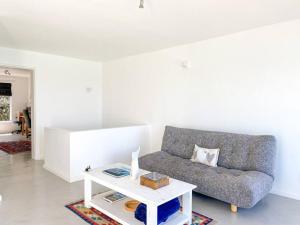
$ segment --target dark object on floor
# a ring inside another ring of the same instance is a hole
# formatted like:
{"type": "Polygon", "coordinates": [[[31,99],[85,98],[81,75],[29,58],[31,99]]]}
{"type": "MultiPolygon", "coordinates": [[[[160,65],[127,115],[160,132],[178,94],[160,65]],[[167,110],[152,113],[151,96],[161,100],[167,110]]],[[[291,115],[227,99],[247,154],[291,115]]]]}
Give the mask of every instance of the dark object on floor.
{"type": "MultiPolygon", "coordinates": [[[[178,211],[179,211],[180,207],[180,203],[178,198],[176,198],[172,200],[163,204],[158,207],[158,213],[157,224],[159,224],[163,222],[166,222],[169,217],[178,211]]],[[[135,212],[135,218],[139,220],[140,221],[144,222],[145,225],[147,220],[146,214],[147,216],[147,207],[144,203],[140,203],[142,204],[139,204],[135,212]]]]}
{"type": "Polygon", "coordinates": [[[14,154],[29,151],[31,151],[31,141],[14,141],[10,142],[1,142],[0,145],[0,150],[5,152],[9,154],[14,154]]]}

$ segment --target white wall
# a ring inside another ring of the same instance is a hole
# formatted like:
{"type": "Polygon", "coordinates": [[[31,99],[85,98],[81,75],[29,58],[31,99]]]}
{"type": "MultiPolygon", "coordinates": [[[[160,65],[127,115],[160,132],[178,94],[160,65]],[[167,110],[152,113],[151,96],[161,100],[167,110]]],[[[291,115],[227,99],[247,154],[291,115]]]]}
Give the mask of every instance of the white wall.
{"type": "Polygon", "coordinates": [[[130,164],[131,158],[131,153],[141,146],[141,150],[140,155],[144,155],[148,153],[150,148],[149,133],[149,126],[141,125],[136,126],[122,127],[87,130],[74,130],[67,128],[45,128],[45,161],[44,168],[67,181],[72,182],[78,181],[83,179],[83,172],[87,166],[94,168],[101,166],[106,166],[113,163],[124,162],[122,163],[130,164]]]}
{"type": "Polygon", "coordinates": [[[57,128],[45,128],[44,131],[45,140],[44,159],[44,168],[56,175],[69,182],[70,180],[70,131],[65,129],[57,128]]]}
{"type": "Polygon", "coordinates": [[[185,127],[253,134],[272,134],[276,136],[278,143],[278,152],[276,172],[276,179],[273,192],[283,195],[300,199],[300,106],[299,102],[300,96],[300,20],[274,25],[192,44],[125,58],[104,63],[104,77],[103,81],[104,105],[103,120],[105,126],[113,126],[129,123],[149,123],[152,127],[152,150],[159,150],[164,127],[166,124],[185,127]],[[180,65],[184,59],[190,60],[192,67],[186,71],[180,65]]]}
{"type": "Polygon", "coordinates": [[[13,77],[14,81],[12,83],[12,109],[11,120],[16,120],[17,115],[21,112],[28,106],[29,100],[29,93],[28,89],[30,88],[29,83],[30,81],[28,76],[28,78],[24,77],[13,77]]]}
{"type": "Polygon", "coordinates": [[[100,63],[52,55],[10,49],[4,48],[0,48],[0,66],[12,66],[28,68],[34,70],[34,116],[35,121],[34,128],[36,137],[33,155],[35,159],[43,159],[43,128],[47,126],[69,126],[90,128],[95,127],[101,127],[102,119],[102,68],[100,63]],[[86,88],[93,88],[89,93],[86,88]]]}

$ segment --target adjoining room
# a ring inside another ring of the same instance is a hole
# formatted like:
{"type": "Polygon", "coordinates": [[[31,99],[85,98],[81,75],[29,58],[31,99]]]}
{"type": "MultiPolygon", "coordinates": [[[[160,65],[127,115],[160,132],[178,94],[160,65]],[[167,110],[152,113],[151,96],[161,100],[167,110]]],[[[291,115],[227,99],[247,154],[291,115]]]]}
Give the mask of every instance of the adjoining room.
{"type": "Polygon", "coordinates": [[[31,159],[31,128],[32,112],[31,114],[32,92],[31,81],[32,71],[23,69],[4,67],[0,67],[0,149],[1,159],[9,156],[11,157],[16,154],[21,153],[27,154],[31,159]]]}

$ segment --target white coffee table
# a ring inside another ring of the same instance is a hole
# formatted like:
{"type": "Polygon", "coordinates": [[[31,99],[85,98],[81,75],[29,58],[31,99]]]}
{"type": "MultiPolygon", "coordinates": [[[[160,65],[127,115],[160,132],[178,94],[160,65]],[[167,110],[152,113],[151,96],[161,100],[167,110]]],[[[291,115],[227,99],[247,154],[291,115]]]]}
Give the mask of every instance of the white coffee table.
{"type": "MultiPolygon", "coordinates": [[[[186,223],[191,224],[192,222],[192,190],[196,188],[196,186],[185,182],[170,178],[170,184],[157,190],[153,190],[150,188],[140,185],[138,180],[131,180],[129,176],[120,178],[116,178],[102,172],[105,169],[119,167],[124,167],[131,168],[127,165],[118,163],[102,168],[95,169],[84,173],[85,205],[87,208],[93,207],[120,223],[126,225],[143,225],[143,223],[134,218],[134,213],[127,212],[124,208],[124,203],[130,199],[135,199],[147,205],[147,225],[157,225],[157,207],[162,204],[167,202],[177,197],[182,196],[182,211],[171,216],[166,222],[160,225],[182,225],[186,223]],[[103,199],[105,193],[93,196],[92,195],[92,182],[102,185],[108,188],[121,193],[129,197],[123,200],[113,203],[109,203],[103,199]]],[[[142,169],[140,175],[147,173],[149,172],[142,169]]]]}

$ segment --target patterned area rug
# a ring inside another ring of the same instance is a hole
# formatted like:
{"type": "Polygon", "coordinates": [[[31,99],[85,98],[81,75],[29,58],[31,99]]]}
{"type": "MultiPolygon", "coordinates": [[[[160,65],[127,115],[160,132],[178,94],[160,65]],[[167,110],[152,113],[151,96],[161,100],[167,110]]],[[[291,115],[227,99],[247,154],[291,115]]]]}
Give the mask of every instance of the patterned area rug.
{"type": "Polygon", "coordinates": [[[1,142],[0,145],[0,150],[5,152],[9,154],[14,154],[22,152],[31,151],[31,141],[13,141],[9,142],[1,142]]]}
{"type": "MultiPolygon", "coordinates": [[[[84,207],[84,201],[82,200],[68,205],[66,205],[66,207],[79,216],[88,223],[92,225],[122,225],[99,211],[93,208],[89,209],[84,207]]],[[[216,223],[212,219],[198,213],[194,212],[193,213],[193,224],[191,225],[211,225],[216,223]]]]}

